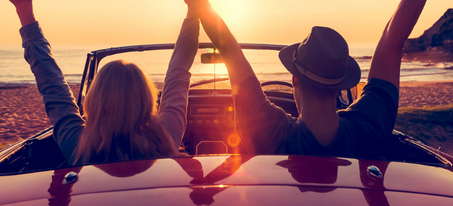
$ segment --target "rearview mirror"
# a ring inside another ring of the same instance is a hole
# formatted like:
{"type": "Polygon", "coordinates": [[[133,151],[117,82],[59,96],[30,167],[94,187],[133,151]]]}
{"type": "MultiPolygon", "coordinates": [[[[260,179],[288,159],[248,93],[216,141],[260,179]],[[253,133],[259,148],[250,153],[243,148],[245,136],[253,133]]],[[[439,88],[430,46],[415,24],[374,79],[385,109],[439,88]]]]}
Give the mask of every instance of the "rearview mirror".
{"type": "Polygon", "coordinates": [[[223,57],[218,53],[202,53],[201,56],[201,63],[206,64],[220,63],[224,63],[223,57]]]}

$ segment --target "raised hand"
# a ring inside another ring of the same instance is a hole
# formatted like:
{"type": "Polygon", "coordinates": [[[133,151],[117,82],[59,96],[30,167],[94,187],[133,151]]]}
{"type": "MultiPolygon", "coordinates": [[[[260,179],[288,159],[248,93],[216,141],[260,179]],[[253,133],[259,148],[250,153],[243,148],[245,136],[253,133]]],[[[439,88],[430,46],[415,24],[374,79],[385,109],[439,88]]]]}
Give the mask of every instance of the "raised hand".
{"type": "Polygon", "coordinates": [[[225,61],[226,66],[229,74],[232,90],[236,91],[242,82],[250,77],[255,76],[253,69],[245,57],[239,44],[225,23],[212,7],[208,0],[185,0],[196,8],[198,8],[201,14],[199,17],[201,23],[206,33],[220,53],[225,61]]]}
{"type": "Polygon", "coordinates": [[[10,0],[11,3],[16,7],[16,11],[18,15],[22,25],[23,26],[27,25],[36,21],[34,15],[33,11],[32,0],[10,0]]]}
{"type": "Polygon", "coordinates": [[[208,0],[184,0],[188,7],[188,10],[187,17],[194,17],[198,18],[203,14],[203,10],[206,8],[210,8],[210,4],[208,0]]]}
{"type": "Polygon", "coordinates": [[[401,0],[401,1],[396,11],[388,23],[384,30],[384,32],[377,46],[371,63],[368,79],[375,78],[385,80],[392,83],[399,89],[400,70],[402,51],[404,43],[410,34],[418,19],[424,7],[426,0],[401,0]]]}

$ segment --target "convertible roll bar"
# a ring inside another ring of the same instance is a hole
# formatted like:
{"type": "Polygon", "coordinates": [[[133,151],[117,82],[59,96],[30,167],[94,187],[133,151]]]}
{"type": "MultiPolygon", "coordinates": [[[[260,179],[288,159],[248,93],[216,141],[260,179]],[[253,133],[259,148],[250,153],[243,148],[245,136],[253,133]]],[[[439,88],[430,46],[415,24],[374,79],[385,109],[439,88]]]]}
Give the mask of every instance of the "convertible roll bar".
{"type": "MultiPolygon", "coordinates": [[[[82,105],[82,100],[84,89],[86,88],[85,95],[88,90],[94,77],[97,72],[99,63],[102,59],[108,56],[121,53],[134,52],[139,52],[157,50],[167,50],[174,49],[175,43],[171,43],[169,44],[160,44],[140,45],[120,47],[114,47],[106,49],[96,50],[88,53],[80,87],[79,94],[77,100],[77,105],[79,106],[81,114],[83,114],[82,105]]],[[[242,49],[272,50],[278,51],[287,46],[287,45],[261,44],[244,43],[240,43],[242,49]]],[[[210,48],[215,49],[215,46],[211,43],[199,43],[199,49],[210,48]]]]}
{"type": "MultiPolygon", "coordinates": [[[[120,53],[133,52],[138,52],[154,50],[165,50],[174,49],[175,44],[173,43],[169,43],[171,44],[158,44],[144,45],[140,45],[120,47],[114,47],[107,49],[96,50],[91,52],[93,54],[97,54],[97,58],[100,60],[107,56],[116,54],[120,53]]],[[[248,49],[271,50],[280,50],[285,47],[287,46],[285,45],[262,44],[256,44],[242,43],[240,45],[242,49],[248,49]]],[[[200,49],[207,48],[215,48],[215,46],[211,43],[199,43],[199,47],[200,49]]]]}

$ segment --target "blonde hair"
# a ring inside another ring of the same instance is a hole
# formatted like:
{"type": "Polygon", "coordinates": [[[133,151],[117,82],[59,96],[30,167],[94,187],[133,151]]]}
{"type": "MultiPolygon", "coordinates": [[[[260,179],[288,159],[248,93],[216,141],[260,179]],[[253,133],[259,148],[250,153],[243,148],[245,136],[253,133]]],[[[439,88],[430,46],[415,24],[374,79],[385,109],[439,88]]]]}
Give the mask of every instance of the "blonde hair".
{"type": "Polygon", "coordinates": [[[86,126],[78,142],[77,148],[74,152],[74,165],[81,159],[82,163],[86,163],[95,155],[105,156],[104,161],[115,159],[116,160],[126,160],[146,157],[169,156],[175,156],[177,153],[173,140],[165,129],[159,122],[156,117],[157,109],[157,90],[154,84],[137,65],[120,60],[116,60],[108,63],[101,68],[93,81],[90,89],[86,96],[83,106],[83,110],[86,118],[86,126]]]}

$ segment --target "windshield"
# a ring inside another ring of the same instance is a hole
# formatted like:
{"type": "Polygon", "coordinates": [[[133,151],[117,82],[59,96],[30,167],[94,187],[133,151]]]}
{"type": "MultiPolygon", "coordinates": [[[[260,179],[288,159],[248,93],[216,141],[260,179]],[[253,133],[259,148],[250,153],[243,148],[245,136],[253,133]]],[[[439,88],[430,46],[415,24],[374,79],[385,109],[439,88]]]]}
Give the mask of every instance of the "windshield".
{"type": "MultiPolygon", "coordinates": [[[[137,64],[156,84],[158,89],[162,90],[163,82],[173,50],[154,50],[152,51],[124,53],[106,57],[100,62],[99,67],[100,68],[107,63],[113,60],[120,59],[137,64]]],[[[213,53],[214,49],[199,49],[191,69],[191,84],[201,83],[197,86],[192,87],[192,89],[230,89],[231,87],[228,77],[228,73],[224,63],[201,63],[201,54],[206,53],[213,53]],[[218,79],[217,83],[208,80],[218,79]],[[213,82],[211,83],[202,83],[204,82],[213,82]]],[[[284,81],[290,83],[291,81],[291,75],[280,62],[278,58],[278,51],[268,50],[243,50],[246,57],[252,66],[258,78],[261,82],[274,81],[284,81]]]]}
{"type": "MultiPolygon", "coordinates": [[[[111,61],[120,59],[137,64],[155,82],[158,89],[162,89],[165,76],[173,50],[153,50],[151,51],[121,53],[105,57],[99,64],[99,68],[111,61]]],[[[230,89],[231,87],[228,77],[228,73],[224,63],[202,63],[201,59],[201,55],[205,53],[214,53],[214,49],[199,49],[196,57],[190,71],[192,75],[191,80],[191,84],[197,84],[190,89],[230,89]]],[[[292,76],[284,67],[281,63],[278,57],[279,50],[271,50],[243,49],[244,54],[248,60],[260,82],[279,81],[290,83],[292,76]]],[[[401,64],[401,82],[412,81],[443,80],[451,75],[445,74],[451,71],[443,69],[447,63],[437,64],[429,64],[419,61],[406,61],[401,64]]],[[[357,61],[361,69],[361,82],[366,82],[371,62],[371,58],[375,48],[375,44],[349,44],[350,55],[357,61]]],[[[291,92],[291,88],[285,88],[278,84],[278,88],[285,92],[291,92]]],[[[275,89],[277,85],[272,85],[273,86],[264,90],[275,89]]]]}

